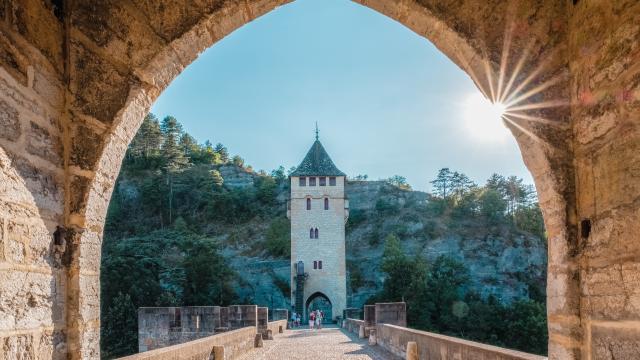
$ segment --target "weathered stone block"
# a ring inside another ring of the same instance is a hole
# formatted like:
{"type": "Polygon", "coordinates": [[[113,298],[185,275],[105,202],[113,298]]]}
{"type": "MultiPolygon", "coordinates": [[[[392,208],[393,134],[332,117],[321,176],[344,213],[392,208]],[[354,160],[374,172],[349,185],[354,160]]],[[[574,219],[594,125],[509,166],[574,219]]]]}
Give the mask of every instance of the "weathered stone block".
{"type": "Polygon", "coordinates": [[[85,209],[86,203],[86,199],[88,190],[90,183],[90,179],[84,177],[78,176],[74,176],[71,181],[70,190],[70,209],[72,213],[81,213],[85,209]]]}
{"type": "Polygon", "coordinates": [[[635,323],[631,323],[625,326],[603,326],[596,324],[591,324],[591,355],[593,359],[604,360],[629,359],[640,359],[640,324],[635,323]]]}
{"type": "Polygon", "coordinates": [[[640,319],[640,274],[640,263],[634,262],[612,265],[599,268],[588,268],[582,271],[581,277],[585,280],[582,285],[583,303],[583,311],[590,314],[591,319],[606,320],[617,320],[640,319]]]}
{"type": "Polygon", "coordinates": [[[74,66],[72,89],[75,96],[74,106],[79,109],[87,115],[91,116],[104,123],[110,125],[116,114],[124,105],[130,88],[136,81],[129,73],[117,68],[102,57],[88,49],[79,42],[72,42],[71,49],[74,66]]]}
{"type": "Polygon", "coordinates": [[[52,325],[52,305],[55,291],[54,284],[49,274],[16,270],[10,271],[4,271],[0,272],[0,303],[8,305],[0,308],[0,329],[31,329],[43,326],[52,325]]]}
{"type": "Polygon", "coordinates": [[[90,39],[98,46],[104,48],[105,53],[117,61],[129,61],[134,68],[147,63],[162,47],[166,45],[166,41],[156,34],[149,24],[154,22],[140,21],[146,17],[141,17],[136,8],[117,1],[82,1],[72,4],[71,15],[72,25],[90,39]]]}
{"type": "Polygon", "coordinates": [[[18,111],[6,102],[0,99],[0,138],[9,139],[7,140],[15,141],[19,138],[21,134],[21,130],[19,118],[18,111]]]}
{"type": "Polygon", "coordinates": [[[46,129],[33,122],[30,122],[30,128],[27,134],[27,151],[32,154],[47,160],[56,165],[61,165],[62,151],[62,145],[59,137],[52,134],[46,129]]]}
{"type": "Polygon", "coordinates": [[[73,126],[72,137],[72,149],[70,156],[71,165],[75,165],[82,169],[91,170],[95,168],[96,162],[100,153],[100,134],[96,131],[78,121],[76,121],[73,126]]]}

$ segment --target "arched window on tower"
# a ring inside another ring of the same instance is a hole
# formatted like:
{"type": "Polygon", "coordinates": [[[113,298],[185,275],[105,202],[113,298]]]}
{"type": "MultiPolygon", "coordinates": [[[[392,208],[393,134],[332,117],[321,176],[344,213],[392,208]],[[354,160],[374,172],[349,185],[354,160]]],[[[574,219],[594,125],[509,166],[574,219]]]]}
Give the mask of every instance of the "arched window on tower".
{"type": "Polygon", "coordinates": [[[311,200],[312,199],[308,198],[306,200],[306,208],[307,210],[311,210],[311,200]]]}
{"type": "Polygon", "coordinates": [[[313,239],[314,237],[314,235],[315,233],[313,228],[311,228],[310,231],[310,239],[313,239]]]}
{"type": "Polygon", "coordinates": [[[324,198],[324,210],[329,210],[329,198],[324,198]]]}
{"type": "Polygon", "coordinates": [[[315,238],[316,239],[320,238],[319,237],[319,233],[318,228],[315,228],[314,232],[315,238]]]}

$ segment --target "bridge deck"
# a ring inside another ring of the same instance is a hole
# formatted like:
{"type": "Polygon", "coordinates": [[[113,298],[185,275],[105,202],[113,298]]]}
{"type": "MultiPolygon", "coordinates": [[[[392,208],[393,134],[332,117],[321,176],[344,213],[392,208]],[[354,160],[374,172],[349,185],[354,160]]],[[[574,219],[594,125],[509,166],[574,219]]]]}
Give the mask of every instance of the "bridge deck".
{"type": "Polygon", "coordinates": [[[337,359],[360,360],[399,360],[399,358],[377,346],[369,346],[366,339],[359,339],[352,334],[347,333],[336,327],[331,327],[320,330],[288,330],[283,334],[277,334],[272,341],[264,341],[264,347],[255,349],[237,359],[242,360],[279,360],[284,359],[301,360],[337,359]]]}

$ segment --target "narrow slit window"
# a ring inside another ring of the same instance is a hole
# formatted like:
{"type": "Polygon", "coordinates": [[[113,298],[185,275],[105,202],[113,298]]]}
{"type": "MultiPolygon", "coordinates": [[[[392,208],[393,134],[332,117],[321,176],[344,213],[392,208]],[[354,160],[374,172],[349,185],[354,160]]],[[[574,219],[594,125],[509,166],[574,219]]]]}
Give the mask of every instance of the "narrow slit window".
{"type": "Polygon", "coordinates": [[[299,186],[306,186],[306,177],[300,177],[299,180],[299,186]]]}
{"type": "Polygon", "coordinates": [[[329,185],[332,186],[336,186],[336,177],[329,177],[329,185]]]}
{"type": "Polygon", "coordinates": [[[316,178],[314,177],[310,177],[309,180],[309,186],[316,186],[316,178]]]}
{"type": "Polygon", "coordinates": [[[318,261],[318,269],[322,269],[322,261],[318,261]]]}
{"type": "Polygon", "coordinates": [[[316,239],[320,238],[319,237],[319,233],[318,228],[315,228],[314,233],[315,240],[316,239]]]}
{"type": "Polygon", "coordinates": [[[324,198],[324,210],[329,210],[329,200],[328,198],[324,198]]]}
{"type": "Polygon", "coordinates": [[[319,186],[326,186],[326,177],[319,177],[319,186]]]}
{"type": "Polygon", "coordinates": [[[308,198],[306,200],[306,208],[307,210],[311,210],[311,200],[312,199],[308,198]]]}
{"type": "Polygon", "coordinates": [[[310,231],[310,239],[313,239],[314,237],[314,235],[315,233],[313,228],[311,228],[310,231]]]}
{"type": "Polygon", "coordinates": [[[314,261],[314,266],[313,264],[315,270],[316,269],[318,268],[318,262],[316,261],[314,261]]]}

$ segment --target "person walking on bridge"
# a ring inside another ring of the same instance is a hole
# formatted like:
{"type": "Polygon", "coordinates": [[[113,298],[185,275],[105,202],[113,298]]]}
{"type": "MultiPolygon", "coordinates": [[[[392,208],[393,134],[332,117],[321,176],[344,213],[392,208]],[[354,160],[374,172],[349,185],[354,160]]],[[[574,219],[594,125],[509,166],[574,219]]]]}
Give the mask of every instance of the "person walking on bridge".
{"type": "Polygon", "coordinates": [[[316,316],[315,311],[312,311],[309,316],[309,324],[310,330],[312,330],[314,329],[314,325],[316,320],[316,316]]]}

